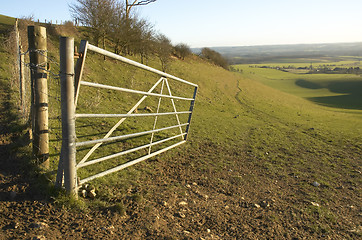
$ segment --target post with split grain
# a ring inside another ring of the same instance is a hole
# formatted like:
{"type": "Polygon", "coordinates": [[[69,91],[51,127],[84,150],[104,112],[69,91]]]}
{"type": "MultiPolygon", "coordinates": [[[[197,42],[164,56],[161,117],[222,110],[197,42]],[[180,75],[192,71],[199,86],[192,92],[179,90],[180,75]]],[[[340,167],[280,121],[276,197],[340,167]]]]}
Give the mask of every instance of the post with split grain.
{"type": "Polygon", "coordinates": [[[18,63],[17,65],[19,76],[19,87],[20,103],[21,111],[24,116],[25,110],[25,88],[24,69],[25,69],[24,64],[25,61],[24,54],[22,54],[22,48],[20,35],[18,25],[18,20],[16,17],[15,27],[16,41],[17,57],[18,55],[17,62],[18,63]]]}
{"type": "Polygon", "coordinates": [[[61,88],[61,106],[62,128],[62,147],[61,160],[64,171],[64,185],[68,193],[77,197],[77,195],[76,159],[75,136],[75,111],[74,88],[74,39],[67,37],[60,37],[60,66],[61,88]]]}
{"type": "Polygon", "coordinates": [[[46,169],[49,168],[49,141],[48,118],[48,97],[47,74],[47,45],[46,28],[38,26],[29,26],[28,30],[29,52],[30,56],[31,78],[31,115],[33,139],[33,153],[38,160],[41,167],[46,169]]]}

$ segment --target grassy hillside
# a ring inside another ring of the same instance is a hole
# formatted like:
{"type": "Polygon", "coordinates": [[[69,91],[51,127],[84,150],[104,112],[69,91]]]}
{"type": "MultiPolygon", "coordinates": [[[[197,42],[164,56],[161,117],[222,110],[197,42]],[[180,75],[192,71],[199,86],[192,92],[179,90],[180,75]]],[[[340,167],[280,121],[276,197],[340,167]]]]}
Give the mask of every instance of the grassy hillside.
{"type": "Polygon", "coordinates": [[[15,18],[10,17],[3,15],[0,14],[0,29],[1,31],[6,30],[7,30],[12,27],[15,23],[15,18]]]}
{"type": "MultiPolygon", "coordinates": [[[[189,141],[184,145],[135,166],[92,182],[98,191],[95,200],[83,199],[75,204],[83,210],[76,216],[70,216],[64,220],[76,225],[62,227],[63,236],[83,238],[106,237],[144,239],[269,239],[315,239],[319,238],[342,239],[354,239],[361,236],[360,214],[361,196],[362,110],[353,106],[354,111],[319,105],[305,99],[313,97],[311,88],[295,87],[290,81],[296,80],[292,75],[287,74],[273,78],[273,74],[285,74],[265,70],[261,71],[243,69],[243,73],[232,73],[193,56],[183,61],[173,58],[169,73],[199,85],[189,141]],[[282,91],[269,87],[275,84],[290,90],[282,91]]],[[[101,56],[90,54],[85,66],[85,80],[148,91],[157,78],[121,63],[108,60],[104,61],[101,56]]],[[[78,108],[78,112],[114,113],[119,110],[129,109],[135,97],[82,87],[78,108]]],[[[52,76],[49,81],[50,104],[51,150],[52,171],[56,169],[60,148],[59,78],[52,76]]],[[[100,119],[91,121],[77,120],[77,138],[94,139],[102,137],[115,120],[100,119]]],[[[126,122],[118,132],[130,132],[142,129],[147,122],[132,120],[126,122]]],[[[116,145],[108,145],[96,152],[97,157],[130,145],[121,142],[116,145]]],[[[49,56],[57,63],[57,38],[54,34],[51,38],[49,56]]],[[[52,229],[44,235],[56,236],[58,220],[44,215],[52,229]]],[[[304,79],[321,86],[326,94],[328,90],[324,89],[333,79],[326,80],[304,79]]],[[[150,58],[148,64],[159,69],[160,65],[156,58],[150,58]]],[[[176,93],[185,94],[189,91],[181,89],[176,85],[171,89],[176,93]]],[[[150,98],[142,107],[155,105],[157,99],[150,98]]],[[[110,162],[89,170],[96,171],[116,162],[110,162]]],[[[129,144],[143,142],[145,138],[136,138],[129,144]]],[[[62,203],[64,199],[58,195],[54,203],[62,203]]],[[[52,72],[57,73],[57,64],[52,63],[52,72]]],[[[83,149],[78,149],[78,156],[84,155],[83,149]]],[[[90,173],[81,170],[80,175],[85,176],[90,173]]],[[[116,159],[118,163],[128,159],[116,159]]]]}

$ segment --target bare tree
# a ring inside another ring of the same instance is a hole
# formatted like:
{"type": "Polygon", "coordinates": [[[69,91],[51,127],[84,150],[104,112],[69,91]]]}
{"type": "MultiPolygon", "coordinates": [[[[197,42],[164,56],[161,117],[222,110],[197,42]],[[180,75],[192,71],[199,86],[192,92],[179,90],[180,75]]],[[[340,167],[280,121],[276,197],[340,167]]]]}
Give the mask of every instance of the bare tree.
{"type": "Polygon", "coordinates": [[[228,70],[229,65],[226,59],[219,53],[218,52],[206,47],[202,49],[201,52],[200,56],[219,66],[223,67],[223,68],[228,70]]]}
{"type": "Polygon", "coordinates": [[[156,53],[161,63],[162,69],[163,72],[167,72],[166,71],[169,67],[169,65],[171,58],[172,51],[173,47],[171,43],[171,40],[164,35],[162,34],[158,34],[156,37],[156,53]]]}
{"type": "Polygon", "coordinates": [[[72,17],[76,18],[81,23],[86,26],[91,27],[92,31],[92,34],[97,45],[99,44],[99,41],[102,37],[103,43],[103,47],[105,47],[105,40],[106,36],[110,33],[110,29],[113,16],[115,15],[116,6],[116,0],[78,0],[73,4],[69,5],[72,17]]]}
{"type": "Polygon", "coordinates": [[[90,27],[92,32],[93,37],[97,45],[99,45],[99,40],[103,39],[103,48],[105,48],[105,42],[106,38],[110,38],[113,42],[114,52],[118,54],[121,52],[124,54],[140,54],[142,63],[152,51],[155,44],[153,26],[145,20],[141,19],[135,14],[130,14],[133,7],[146,5],[156,1],[157,0],[126,0],[125,4],[120,0],[76,0],[75,3],[70,5],[71,15],[84,25],[90,27]]]}
{"type": "Polygon", "coordinates": [[[134,26],[133,25],[135,35],[134,36],[132,47],[135,53],[139,54],[141,57],[141,63],[144,63],[144,60],[148,58],[148,57],[152,52],[154,48],[155,43],[153,26],[148,22],[147,21],[142,19],[143,20],[139,20],[135,21],[134,26]]]}
{"type": "MultiPolygon", "coordinates": [[[[151,32],[151,28],[149,24],[144,20],[140,20],[136,14],[131,15],[131,10],[133,7],[146,5],[156,1],[157,0],[125,0],[125,4],[122,4],[120,1],[116,0],[115,6],[115,13],[113,17],[112,24],[112,38],[115,44],[114,48],[114,52],[118,54],[122,51],[125,54],[130,54],[135,52],[135,47],[138,43],[143,41],[146,36],[153,35],[146,32],[151,32]]],[[[145,55],[141,54],[142,62],[145,55]]]]}
{"type": "Polygon", "coordinates": [[[124,42],[124,38],[130,34],[127,31],[126,19],[123,4],[117,1],[114,14],[112,17],[111,28],[111,37],[113,41],[114,45],[114,53],[119,54],[122,49],[122,46],[126,45],[124,42]]]}
{"type": "MultiPolygon", "coordinates": [[[[120,2],[117,2],[116,12],[113,19],[112,24],[112,31],[111,35],[114,45],[114,52],[118,55],[121,51],[123,54],[140,54],[142,63],[147,57],[151,52],[153,40],[153,26],[147,21],[138,17],[137,14],[133,14],[127,17],[125,5],[120,2]]],[[[146,2],[140,2],[137,4],[146,4],[146,2]]],[[[136,4],[134,1],[132,4],[136,4]]]]}
{"type": "Polygon", "coordinates": [[[126,14],[126,19],[128,19],[130,18],[130,14],[131,10],[133,7],[147,5],[156,1],[157,0],[134,0],[128,1],[130,0],[125,0],[126,14]]]}
{"type": "Polygon", "coordinates": [[[190,48],[187,44],[181,43],[179,44],[178,44],[174,47],[175,53],[176,56],[181,59],[184,60],[185,58],[186,57],[192,54],[192,52],[190,48]]]}

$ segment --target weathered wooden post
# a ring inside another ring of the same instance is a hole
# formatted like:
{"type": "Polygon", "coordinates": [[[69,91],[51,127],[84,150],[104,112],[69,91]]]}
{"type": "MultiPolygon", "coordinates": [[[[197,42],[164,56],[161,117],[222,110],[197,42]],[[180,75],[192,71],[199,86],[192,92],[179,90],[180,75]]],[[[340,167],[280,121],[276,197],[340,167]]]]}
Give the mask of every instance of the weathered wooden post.
{"type": "Polygon", "coordinates": [[[31,70],[31,105],[32,103],[31,111],[33,142],[33,152],[40,163],[40,167],[49,168],[49,141],[48,118],[48,98],[47,75],[47,47],[46,28],[38,26],[28,26],[28,35],[31,70]]]}
{"type": "Polygon", "coordinates": [[[25,79],[24,72],[25,68],[24,65],[25,59],[24,54],[21,54],[22,50],[22,46],[20,45],[18,46],[20,55],[19,62],[19,79],[20,85],[19,87],[20,91],[21,105],[21,109],[24,115],[25,111],[26,113],[25,98],[25,79]]]}
{"type": "Polygon", "coordinates": [[[62,128],[62,148],[61,159],[64,171],[64,184],[68,193],[77,197],[76,155],[75,140],[75,111],[74,88],[74,39],[67,37],[60,37],[60,67],[61,89],[61,106],[62,128]]]}
{"type": "Polygon", "coordinates": [[[17,59],[18,62],[17,62],[19,77],[19,86],[20,104],[21,110],[24,115],[25,112],[25,93],[24,74],[24,54],[22,54],[22,48],[20,35],[18,27],[18,20],[16,17],[15,28],[16,39],[17,59]]]}

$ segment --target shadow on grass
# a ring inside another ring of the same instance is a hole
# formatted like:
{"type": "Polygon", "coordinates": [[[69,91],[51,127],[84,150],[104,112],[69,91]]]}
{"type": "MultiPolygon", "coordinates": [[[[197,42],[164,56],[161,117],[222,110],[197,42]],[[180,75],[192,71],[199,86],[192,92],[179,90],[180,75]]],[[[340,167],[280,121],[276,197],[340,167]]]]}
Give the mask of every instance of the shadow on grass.
{"type": "Polygon", "coordinates": [[[13,99],[13,92],[9,85],[10,79],[2,76],[0,76],[0,109],[1,113],[0,118],[0,187],[0,201],[15,201],[38,200],[43,200],[49,191],[48,181],[45,175],[41,174],[34,161],[31,152],[29,133],[27,130],[28,126],[22,123],[18,115],[18,109],[13,99]]]}
{"type": "Polygon", "coordinates": [[[350,95],[341,95],[343,96],[338,96],[320,97],[306,98],[309,100],[322,105],[331,107],[347,109],[362,110],[362,96],[350,95]]]}
{"type": "Polygon", "coordinates": [[[309,100],[321,105],[338,108],[362,110],[362,81],[354,81],[342,80],[338,81],[318,83],[300,79],[295,82],[295,84],[300,87],[310,89],[320,89],[325,88],[329,90],[330,92],[344,94],[339,96],[314,97],[306,98],[309,100]]]}

